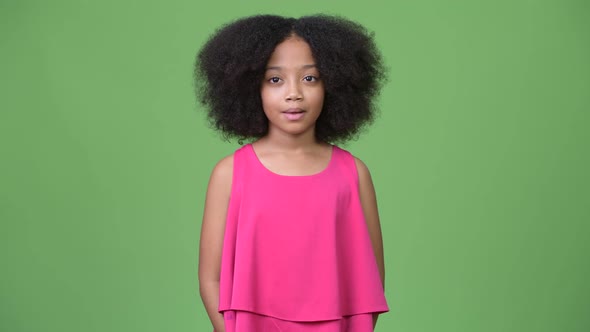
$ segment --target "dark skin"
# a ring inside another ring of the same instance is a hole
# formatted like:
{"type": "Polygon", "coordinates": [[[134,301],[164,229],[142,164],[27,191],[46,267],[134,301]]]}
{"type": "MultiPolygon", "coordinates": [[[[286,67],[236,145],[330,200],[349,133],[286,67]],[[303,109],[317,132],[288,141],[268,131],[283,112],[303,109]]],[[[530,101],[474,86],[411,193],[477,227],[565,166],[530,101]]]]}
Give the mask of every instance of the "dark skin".
{"type": "MultiPolygon", "coordinates": [[[[268,86],[262,83],[261,92],[265,112],[269,120],[269,128],[267,134],[252,144],[256,154],[263,165],[274,173],[285,175],[308,175],[316,173],[326,168],[331,156],[331,145],[318,140],[315,133],[315,120],[321,111],[324,94],[324,89],[308,44],[295,38],[284,42],[278,46],[268,62],[269,71],[268,86]],[[300,118],[293,120],[284,116],[283,110],[294,108],[305,110],[305,114],[300,118]],[[309,79],[314,75],[318,76],[318,80],[309,79]]],[[[216,332],[224,332],[225,328],[222,314],[218,313],[220,269],[224,233],[231,188],[233,169],[233,155],[221,159],[212,171],[207,191],[200,241],[199,272],[200,292],[208,314],[216,332]]],[[[369,170],[360,159],[355,158],[359,179],[359,191],[361,203],[382,282],[385,276],[382,237],[375,191],[369,170]]],[[[378,314],[373,314],[373,328],[377,322],[378,314]]]]}

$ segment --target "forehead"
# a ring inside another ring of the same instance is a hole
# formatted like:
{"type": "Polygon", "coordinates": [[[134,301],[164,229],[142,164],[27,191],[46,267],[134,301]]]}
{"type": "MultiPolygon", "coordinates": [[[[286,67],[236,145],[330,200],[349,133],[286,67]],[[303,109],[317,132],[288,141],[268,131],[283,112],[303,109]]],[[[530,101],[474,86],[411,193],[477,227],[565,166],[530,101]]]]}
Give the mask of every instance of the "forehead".
{"type": "Polygon", "coordinates": [[[315,64],[311,49],[307,42],[299,37],[290,37],[285,40],[276,46],[268,62],[267,67],[298,67],[315,64]]]}

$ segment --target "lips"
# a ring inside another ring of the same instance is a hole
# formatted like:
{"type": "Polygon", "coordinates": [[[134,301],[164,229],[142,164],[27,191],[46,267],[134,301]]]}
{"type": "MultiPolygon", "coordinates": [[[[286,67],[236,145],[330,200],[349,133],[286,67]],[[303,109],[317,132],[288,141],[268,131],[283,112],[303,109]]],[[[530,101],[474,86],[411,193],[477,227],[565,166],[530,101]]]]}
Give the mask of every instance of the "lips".
{"type": "Polygon", "coordinates": [[[291,108],[293,109],[289,109],[282,112],[287,119],[290,120],[297,120],[303,117],[303,116],[305,112],[304,110],[297,108],[291,108]]]}

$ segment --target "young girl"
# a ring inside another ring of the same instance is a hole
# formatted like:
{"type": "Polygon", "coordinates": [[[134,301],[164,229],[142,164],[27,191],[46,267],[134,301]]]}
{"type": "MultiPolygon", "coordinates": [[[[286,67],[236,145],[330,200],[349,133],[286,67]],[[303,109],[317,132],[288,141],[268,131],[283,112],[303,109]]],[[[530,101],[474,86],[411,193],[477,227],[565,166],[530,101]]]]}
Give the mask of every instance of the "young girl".
{"type": "Polygon", "coordinates": [[[240,19],[222,27],[210,38],[198,54],[195,74],[199,99],[207,108],[212,125],[229,138],[251,141],[217,163],[212,172],[207,192],[200,240],[199,279],[201,296],[215,332],[284,332],[291,331],[338,332],[342,331],[363,332],[373,331],[378,314],[389,311],[384,294],[384,265],[381,233],[374,188],[368,169],[362,161],[333,144],[353,138],[373,117],[375,106],[374,100],[385,78],[382,60],[370,33],[357,23],[339,17],[319,15],[295,19],[269,15],[261,15],[240,19]]]}

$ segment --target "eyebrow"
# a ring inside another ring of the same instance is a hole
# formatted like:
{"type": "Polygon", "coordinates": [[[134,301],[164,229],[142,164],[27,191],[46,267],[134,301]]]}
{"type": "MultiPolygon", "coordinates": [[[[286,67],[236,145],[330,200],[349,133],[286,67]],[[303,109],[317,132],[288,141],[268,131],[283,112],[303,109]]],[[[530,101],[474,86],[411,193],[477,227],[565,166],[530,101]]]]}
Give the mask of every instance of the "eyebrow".
{"type": "MultiPolygon", "coordinates": [[[[266,70],[280,70],[284,67],[276,66],[270,66],[272,67],[267,67],[266,70]]],[[[315,68],[318,67],[314,64],[309,64],[301,67],[303,69],[315,68]]]]}

